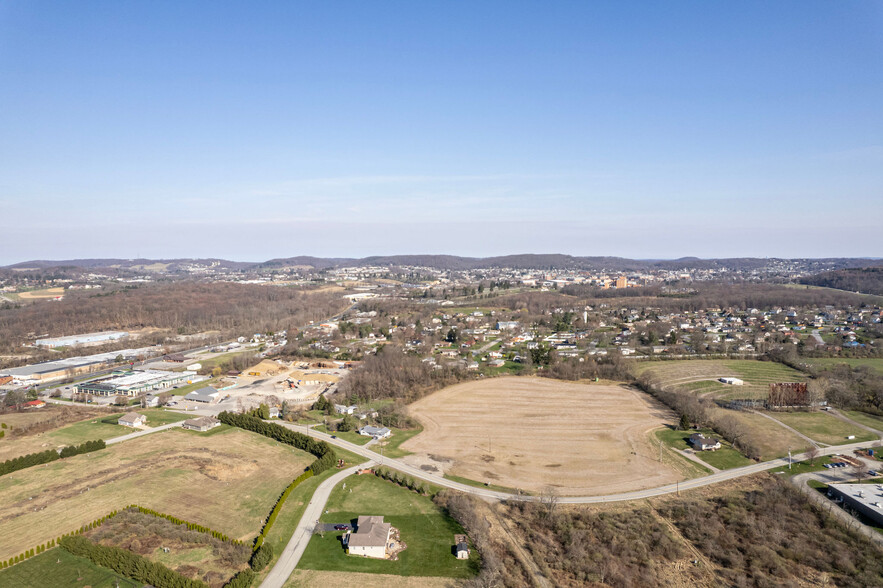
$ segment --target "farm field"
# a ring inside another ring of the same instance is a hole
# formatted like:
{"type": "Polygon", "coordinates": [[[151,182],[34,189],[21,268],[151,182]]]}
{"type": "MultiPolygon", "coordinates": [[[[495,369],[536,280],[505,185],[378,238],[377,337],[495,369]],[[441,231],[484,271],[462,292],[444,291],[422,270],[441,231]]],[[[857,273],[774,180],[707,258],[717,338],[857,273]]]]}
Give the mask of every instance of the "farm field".
{"type": "Polygon", "coordinates": [[[233,428],[214,434],[202,434],[176,429],[167,430],[114,445],[99,451],[26,469],[0,477],[0,494],[5,497],[0,507],[0,560],[77,528],[110,512],[134,503],[218,530],[236,539],[247,540],[254,537],[281,491],[314,460],[313,456],[252,433],[233,428]]]}
{"type": "Polygon", "coordinates": [[[296,569],[285,584],[283,588],[309,588],[317,586],[336,586],[351,585],[363,588],[451,588],[458,584],[450,578],[421,576],[421,577],[398,576],[387,574],[377,574],[307,570],[296,569]]]}
{"type": "Polygon", "coordinates": [[[413,453],[402,459],[417,466],[433,466],[445,473],[502,486],[538,492],[552,484],[560,493],[569,495],[613,493],[663,485],[684,478],[678,471],[657,461],[658,450],[650,443],[649,431],[676,422],[672,412],[646,395],[623,386],[566,382],[542,378],[503,377],[455,385],[432,394],[411,405],[408,410],[424,427],[423,432],[404,442],[400,449],[413,453]]]}
{"type": "Polygon", "coordinates": [[[867,367],[875,371],[879,374],[883,374],[883,358],[805,358],[802,361],[813,366],[823,368],[831,367],[844,364],[854,368],[859,367],[867,367]]]}
{"type": "Polygon", "coordinates": [[[751,360],[674,360],[670,361],[642,362],[636,364],[635,369],[638,374],[650,373],[663,387],[674,387],[704,395],[708,394],[715,398],[753,398],[762,399],[767,398],[770,383],[806,381],[806,376],[799,371],[775,362],[751,360]],[[745,383],[741,386],[731,386],[714,381],[721,377],[734,377],[742,379],[745,383]]]}
{"type": "Polygon", "coordinates": [[[850,424],[824,412],[774,412],[770,415],[816,441],[830,445],[835,445],[874,440],[879,437],[865,430],[850,424]],[[849,435],[855,435],[855,440],[846,440],[849,435]]]}
{"type": "MultiPolygon", "coordinates": [[[[0,438],[0,461],[27,454],[68,445],[80,444],[90,440],[107,439],[132,433],[136,430],[116,424],[123,411],[110,414],[102,413],[78,422],[45,432],[18,438],[0,438]]],[[[147,426],[158,426],[187,419],[187,415],[156,409],[136,409],[134,411],[147,416],[147,426]]]]}
{"type": "Polygon", "coordinates": [[[314,534],[297,568],[302,569],[345,571],[388,574],[404,576],[436,576],[469,578],[478,572],[478,556],[474,549],[469,560],[457,560],[451,552],[454,534],[463,532],[459,525],[444,513],[430,499],[372,475],[349,476],[332,491],[321,521],[331,523],[349,523],[360,515],[380,515],[400,531],[401,539],[407,546],[396,561],[382,560],[346,555],[340,540],[341,532],[327,532],[322,536],[314,534]]]}
{"type": "Polygon", "coordinates": [[[62,548],[54,548],[0,572],[0,586],[7,588],[32,588],[40,586],[51,586],[57,588],[140,588],[142,583],[129,579],[110,570],[96,565],[87,559],[74,556],[62,548]]]}
{"type": "Polygon", "coordinates": [[[64,287],[55,287],[46,289],[21,292],[17,293],[17,296],[22,300],[28,300],[52,298],[64,295],[64,287]]]}

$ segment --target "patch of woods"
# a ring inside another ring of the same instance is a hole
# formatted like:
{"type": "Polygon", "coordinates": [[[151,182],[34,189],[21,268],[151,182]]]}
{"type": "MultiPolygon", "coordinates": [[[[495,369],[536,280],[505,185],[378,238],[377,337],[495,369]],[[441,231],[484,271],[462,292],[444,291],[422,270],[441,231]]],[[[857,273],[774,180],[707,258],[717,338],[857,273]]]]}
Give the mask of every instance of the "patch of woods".
{"type": "Polygon", "coordinates": [[[502,536],[500,532],[493,532],[491,520],[495,516],[490,505],[471,495],[458,492],[444,488],[433,497],[433,502],[442,509],[462,526],[470,538],[473,548],[477,549],[481,557],[481,569],[476,577],[463,581],[460,585],[464,588],[521,588],[532,584],[529,575],[509,544],[502,536]]]}
{"type": "Polygon", "coordinates": [[[834,586],[878,586],[883,584],[883,561],[876,547],[841,525],[839,521],[808,503],[800,493],[785,481],[764,475],[748,490],[729,491],[723,495],[665,499],[654,506],[636,506],[619,510],[584,507],[565,508],[546,501],[507,503],[507,514],[523,533],[535,562],[549,571],[558,586],[652,586],[673,584],[698,584],[711,573],[720,585],[743,587],[802,586],[807,578],[827,575],[834,586]]]}
{"type": "Polygon", "coordinates": [[[103,449],[106,447],[104,440],[94,440],[85,442],[80,445],[65,446],[59,451],[53,449],[29,454],[10,459],[0,463],[0,476],[31,467],[70,457],[103,449]]]}
{"type": "Polygon", "coordinates": [[[871,294],[883,295],[883,267],[865,267],[863,268],[849,268],[827,272],[801,278],[800,283],[805,284],[871,294]]]}
{"type": "Polygon", "coordinates": [[[148,558],[167,549],[174,554],[191,550],[202,549],[206,552],[201,560],[183,562],[173,567],[174,571],[192,580],[199,580],[214,588],[219,588],[235,574],[247,568],[253,550],[248,545],[220,539],[209,533],[192,529],[187,525],[177,524],[163,517],[147,515],[133,506],[115,515],[99,527],[86,533],[85,537],[102,546],[113,546],[148,558]]]}
{"type": "Polygon", "coordinates": [[[816,385],[823,389],[824,395],[830,403],[838,407],[855,410],[861,410],[883,416],[883,376],[866,366],[851,367],[845,364],[837,364],[823,369],[808,368],[816,385]]]}
{"type": "Polygon", "coordinates": [[[287,328],[289,332],[310,321],[320,321],[346,308],[347,302],[335,293],[307,293],[296,288],[245,284],[176,282],[132,286],[100,291],[68,291],[62,301],[0,307],[0,332],[5,333],[0,345],[0,352],[14,352],[32,334],[55,336],[65,333],[82,333],[112,329],[129,330],[151,327],[165,331],[156,336],[139,339],[138,345],[164,342],[171,335],[193,334],[208,331],[218,331],[217,339],[222,340],[244,333],[276,332],[287,328]]]}
{"type": "Polygon", "coordinates": [[[436,369],[416,356],[405,354],[400,348],[387,345],[379,349],[377,353],[366,358],[363,363],[340,383],[339,390],[346,397],[365,402],[389,398],[409,403],[441,388],[469,379],[474,379],[474,375],[458,369],[445,367],[436,369]]]}

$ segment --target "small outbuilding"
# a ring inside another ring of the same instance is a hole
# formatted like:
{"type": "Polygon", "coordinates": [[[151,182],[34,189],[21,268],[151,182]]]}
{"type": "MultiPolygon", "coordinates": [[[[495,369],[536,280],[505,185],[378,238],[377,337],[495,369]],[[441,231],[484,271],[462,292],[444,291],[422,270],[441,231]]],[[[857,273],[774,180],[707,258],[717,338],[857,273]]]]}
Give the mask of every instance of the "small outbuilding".
{"type": "Polygon", "coordinates": [[[469,550],[468,545],[467,536],[462,534],[458,534],[454,536],[454,552],[457,559],[469,559],[469,550]]]}

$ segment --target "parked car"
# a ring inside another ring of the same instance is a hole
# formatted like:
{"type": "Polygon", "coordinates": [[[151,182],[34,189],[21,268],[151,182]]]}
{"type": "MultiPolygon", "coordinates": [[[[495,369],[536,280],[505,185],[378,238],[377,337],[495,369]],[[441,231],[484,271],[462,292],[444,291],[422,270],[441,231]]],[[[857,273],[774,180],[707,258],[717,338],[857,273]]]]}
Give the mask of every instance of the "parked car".
{"type": "Polygon", "coordinates": [[[338,524],[334,526],[335,531],[336,530],[341,531],[349,530],[349,525],[343,524],[338,524]]]}

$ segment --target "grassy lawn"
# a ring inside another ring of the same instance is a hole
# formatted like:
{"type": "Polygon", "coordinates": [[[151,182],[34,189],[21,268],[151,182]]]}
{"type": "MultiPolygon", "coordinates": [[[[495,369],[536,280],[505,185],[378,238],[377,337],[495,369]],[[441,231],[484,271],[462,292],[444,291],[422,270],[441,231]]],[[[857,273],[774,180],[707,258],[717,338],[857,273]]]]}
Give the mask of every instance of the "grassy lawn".
{"type": "Polygon", "coordinates": [[[383,455],[392,458],[399,458],[410,455],[410,452],[400,448],[400,445],[412,437],[422,432],[423,427],[418,427],[413,429],[404,429],[390,428],[392,434],[390,438],[384,440],[380,440],[377,444],[371,446],[369,449],[379,454],[381,443],[383,446],[383,455]]]}
{"type": "Polygon", "coordinates": [[[879,438],[869,432],[849,424],[825,412],[774,412],[772,416],[818,442],[834,445],[873,440],[879,438]],[[846,438],[851,435],[855,435],[854,441],[846,438]]]}
{"type": "Polygon", "coordinates": [[[50,586],[60,588],[84,588],[88,586],[92,588],[140,588],[143,584],[126,578],[108,569],[97,566],[87,559],[74,556],[60,548],[54,548],[0,572],[0,586],[8,588],[31,588],[41,586],[50,586]]]}
{"type": "Polygon", "coordinates": [[[821,471],[825,470],[824,465],[832,462],[829,456],[820,456],[814,460],[812,465],[807,461],[799,462],[791,464],[791,469],[786,465],[769,471],[774,474],[787,475],[791,476],[810,472],[821,471]]]}
{"type": "MultiPolygon", "coordinates": [[[[515,494],[519,493],[518,489],[492,484],[487,484],[463,477],[450,474],[444,474],[444,478],[467,485],[479,488],[485,488],[490,490],[515,494]]],[[[522,494],[532,494],[529,492],[521,491],[522,494]]]]}
{"type": "Polygon", "coordinates": [[[460,526],[443,512],[429,499],[371,475],[350,477],[333,491],[327,505],[327,512],[320,517],[323,522],[349,522],[361,515],[381,515],[401,532],[401,539],[407,546],[396,561],[380,560],[346,555],[340,540],[341,532],[324,533],[324,537],[317,535],[313,536],[298,566],[304,569],[348,571],[413,576],[439,576],[466,578],[476,575],[479,567],[479,560],[476,550],[472,549],[470,560],[457,560],[451,552],[454,534],[463,532],[460,526]]]}
{"type": "Polygon", "coordinates": [[[361,435],[354,431],[340,432],[327,430],[324,425],[318,425],[312,428],[314,430],[332,435],[344,440],[351,442],[358,445],[364,445],[369,442],[372,438],[368,436],[361,435]]]}
{"type": "Polygon", "coordinates": [[[873,415],[859,411],[840,411],[847,417],[859,423],[881,431],[883,431],[883,417],[873,415]]]}
{"type": "Polygon", "coordinates": [[[805,358],[802,361],[814,366],[825,368],[840,364],[845,364],[851,367],[868,367],[880,374],[883,375],[883,358],[805,358]]]}
{"type": "Polygon", "coordinates": [[[213,379],[205,380],[182,386],[169,390],[172,396],[183,396],[191,392],[210,385],[219,381],[220,378],[215,378],[213,379]]]}
{"type": "Polygon", "coordinates": [[[719,436],[709,429],[692,430],[684,431],[666,428],[656,432],[657,438],[674,449],[683,450],[692,448],[687,441],[691,434],[698,432],[702,433],[707,437],[714,437],[719,439],[722,447],[714,451],[697,451],[693,454],[700,459],[713,467],[720,469],[729,469],[754,463],[753,461],[745,457],[719,436]]]}

